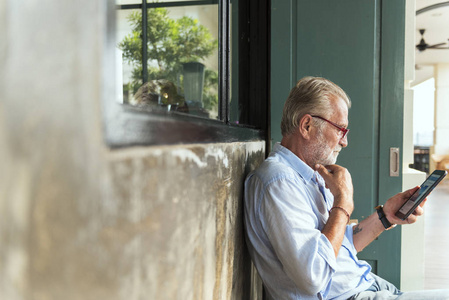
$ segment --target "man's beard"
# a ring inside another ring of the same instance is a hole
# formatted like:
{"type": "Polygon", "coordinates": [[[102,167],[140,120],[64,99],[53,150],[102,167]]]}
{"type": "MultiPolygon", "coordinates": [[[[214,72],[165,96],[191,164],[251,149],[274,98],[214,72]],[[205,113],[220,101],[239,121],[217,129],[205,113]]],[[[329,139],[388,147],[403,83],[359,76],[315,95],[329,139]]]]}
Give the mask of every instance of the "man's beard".
{"type": "Polygon", "coordinates": [[[326,141],[323,134],[319,133],[317,137],[317,142],[312,146],[310,150],[312,154],[312,159],[314,162],[314,164],[329,165],[335,164],[337,160],[338,155],[342,148],[339,144],[334,148],[336,149],[331,149],[329,145],[326,141]]]}

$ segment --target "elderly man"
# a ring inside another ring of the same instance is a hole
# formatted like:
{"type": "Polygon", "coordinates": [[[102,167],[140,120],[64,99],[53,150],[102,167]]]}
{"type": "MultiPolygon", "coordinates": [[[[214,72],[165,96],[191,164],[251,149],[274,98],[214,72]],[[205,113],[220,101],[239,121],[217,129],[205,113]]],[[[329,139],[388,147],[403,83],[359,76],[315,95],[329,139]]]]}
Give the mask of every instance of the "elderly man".
{"type": "Polygon", "coordinates": [[[247,242],[252,259],[263,281],[269,299],[399,299],[449,299],[449,292],[439,291],[416,293],[402,293],[390,283],[373,274],[368,263],[357,259],[357,253],[369,244],[384,231],[398,224],[414,223],[423,210],[420,206],[404,221],[395,217],[395,212],[419,187],[398,194],[387,200],[384,206],[377,207],[375,212],[357,225],[348,225],[354,205],[352,180],[349,172],[344,168],[335,164],[338,154],[348,143],[348,113],[351,103],[345,92],[335,84],[323,78],[307,77],[298,81],[290,93],[284,107],[281,128],[283,137],[281,143],[275,145],[273,151],[261,166],[247,177],[245,184],[245,223],[247,242]]]}

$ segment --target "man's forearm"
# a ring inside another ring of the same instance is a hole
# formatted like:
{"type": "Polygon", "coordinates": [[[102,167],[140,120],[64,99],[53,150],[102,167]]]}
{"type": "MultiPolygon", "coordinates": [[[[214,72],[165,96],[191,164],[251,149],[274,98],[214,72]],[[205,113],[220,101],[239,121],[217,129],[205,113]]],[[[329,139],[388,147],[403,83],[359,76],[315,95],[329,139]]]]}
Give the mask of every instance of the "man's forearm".
{"type": "Polygon", "coordinates": [[[358,253],[367,246],[382,233],[385,229],[378,217],[377,213],[375,212],[367,218],[362,221],[353,228],[353,243],[358,253]]]}
{"type": "Polygon", "coordinates": [[[332,245],[334,250],[335,256],[337,257],[343,241],[347,223],[348,221],[347,215],[343,211],[338,209],[336,211],[335,209],[330,212],[329,218],[325,226],[321,232],[325,235],[332,245]]]}
{"type": "Polygon", "coordinates": [[[385,229],[378,217],[376,212],[370,216],[356,225],[353,229],[353,236],[354,246],[358,253],[361,251],[379,236],[385,229]]]}

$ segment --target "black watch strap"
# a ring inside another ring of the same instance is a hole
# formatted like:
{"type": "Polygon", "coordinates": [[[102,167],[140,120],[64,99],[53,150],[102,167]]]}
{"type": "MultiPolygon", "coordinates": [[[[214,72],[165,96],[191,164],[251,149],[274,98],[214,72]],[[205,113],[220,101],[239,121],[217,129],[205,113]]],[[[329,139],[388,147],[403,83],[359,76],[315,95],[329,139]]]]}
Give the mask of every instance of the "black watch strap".
{"type": "Polygon", "coordinates": [[[388,220],[383,210],[383,206],[381,205],[374,208],[378,211],[377,212],[379,219],[383,225],[386,230],[388,230],[394,227],[388,220]]]}

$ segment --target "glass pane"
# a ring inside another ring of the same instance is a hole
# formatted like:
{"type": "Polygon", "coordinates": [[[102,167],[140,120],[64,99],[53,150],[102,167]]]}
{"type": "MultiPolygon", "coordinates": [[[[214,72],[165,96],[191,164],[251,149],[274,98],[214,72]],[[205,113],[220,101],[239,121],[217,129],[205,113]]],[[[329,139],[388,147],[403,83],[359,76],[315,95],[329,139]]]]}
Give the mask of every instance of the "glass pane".
{"type": "Polygon", "coordinates": [[[135,11],[119,14],[119,32],[127,34],[118,35],[118,49],[123,52],[123,103],[156,110],[167,110],[210,118],[217,118],[218,114],[218,5],[208,5],[190,6],[177,6],[148,8],[147,19],[147,57],[146,61],[147,73],[142,74],[145,67],[142,48],[142,16],[141,11],[135,11]],[[120,26],[123,21],[126,25],[120,26]]]}
{"type": "Polygon", "coordinates": [[[141,58],[141,46],[142,42],[140,36],[136,36],[132,29],[137,25],[129,20],[131,20],[142,11],[139,9],[129,9],[127,10],[117,10],[116,14],[117,18],[116,37],[117,37],[118,45],[116,49],[116,68],[117,74],[116,85],[118,93],[117,97],[117,101],[121,103],[129,103],[133,93],[131,85],[135,69],[140,67],[136,61],[141,58]],[[132,48],[131,47],[136,49],[132,55],[126,49],[132,48]],[[134,57],[135,59],[131,60],[127,57],[134,57]]]}

